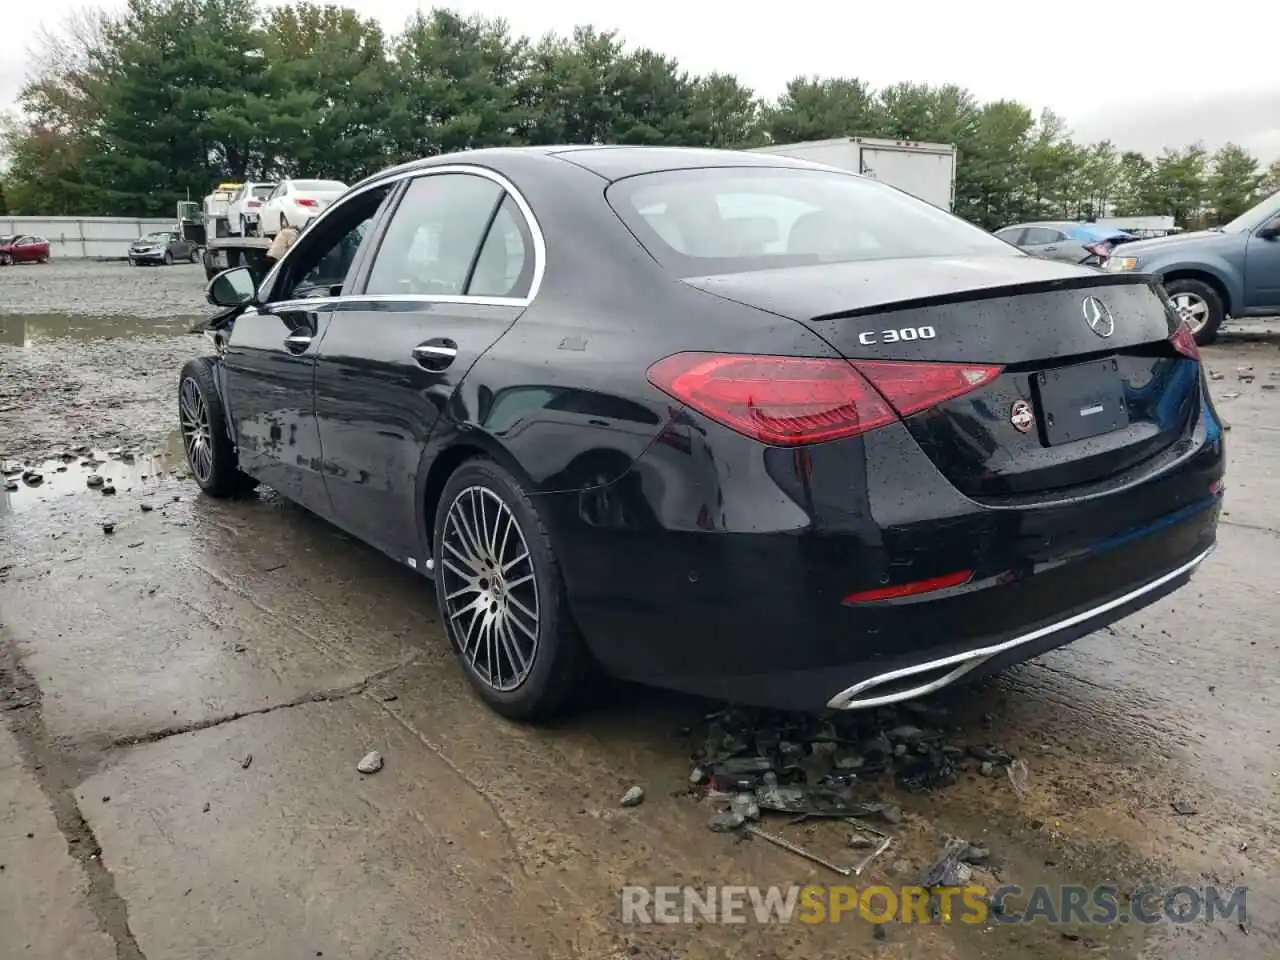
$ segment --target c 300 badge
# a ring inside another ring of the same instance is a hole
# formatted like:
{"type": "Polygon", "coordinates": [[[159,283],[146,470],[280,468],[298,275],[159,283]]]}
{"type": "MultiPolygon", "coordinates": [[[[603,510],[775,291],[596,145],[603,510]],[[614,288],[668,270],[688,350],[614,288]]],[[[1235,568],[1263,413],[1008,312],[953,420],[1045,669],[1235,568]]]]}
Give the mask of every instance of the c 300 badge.
{"type": "Polygon", "coordinates": [[[1023,434],[1031,430],[1035,422],[1034,414],[1031,406],[1027,401],[1019,399],[1011,406],[1010,421],[1014,428],[1023,434]]]}

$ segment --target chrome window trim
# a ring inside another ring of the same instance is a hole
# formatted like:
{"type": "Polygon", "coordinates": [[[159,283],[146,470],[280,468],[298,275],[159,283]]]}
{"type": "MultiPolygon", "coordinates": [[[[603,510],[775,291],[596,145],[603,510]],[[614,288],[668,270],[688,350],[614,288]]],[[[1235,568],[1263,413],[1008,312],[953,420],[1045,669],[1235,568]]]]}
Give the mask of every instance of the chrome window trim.
{"type": "MultiPolygon", "coordinates": [[[[331,204],[315,218],[308,230],[315,230],[333,211],[359,195],[408,180],[429,176],[456,174],[480,176],[497,184],[513,199],[525,220],[533,241],[535,263],[528,294],[522,297],[494,297],[459,295],[444,295],[344,294],[336,297],[314,298],[268,302],[262,305],[274,311],[282,307],[289,309],[307,308],[316,303],[332,303],[353,300],[393,302],[451,303],[519,307],[529,307],[539,291],[546,269],[546,249],[545,238],[529,204],[519,189],[506,176],[484,167],[463,163],[453,163],[438,166],[411,169],[387,176],[365,185],[354,187],[331,204]]],[[[291,250],[269,271],[263,282],[263,287],[273,281],[281,266],[288,261],[291,250]]]]}

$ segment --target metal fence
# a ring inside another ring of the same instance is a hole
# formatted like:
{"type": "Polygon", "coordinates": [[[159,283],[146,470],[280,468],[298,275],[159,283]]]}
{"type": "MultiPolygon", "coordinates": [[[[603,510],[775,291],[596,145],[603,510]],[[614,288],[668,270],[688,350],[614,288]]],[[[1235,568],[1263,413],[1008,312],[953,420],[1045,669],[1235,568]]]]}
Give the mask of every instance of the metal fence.
{"type": "Polygon", "coordinates": [[[41,237],[49,241],[53,258],[96,258],[109,259],[126,257],[129,245],[135,240],[148,233],[160,230],[177,230],[175,220],[158,218],[96,217],[0,217],[0,234],[27,234],[41,237]]]}

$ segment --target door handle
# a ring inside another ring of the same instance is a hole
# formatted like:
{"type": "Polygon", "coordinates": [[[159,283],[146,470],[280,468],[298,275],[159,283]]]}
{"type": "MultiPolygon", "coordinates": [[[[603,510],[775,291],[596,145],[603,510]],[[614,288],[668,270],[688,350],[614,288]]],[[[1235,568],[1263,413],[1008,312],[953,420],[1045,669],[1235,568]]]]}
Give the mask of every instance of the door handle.
{"type": "Polygon", "coordinates": [[[309,347],[314,337],[310,334],[294,334],[285,338],[284,343],[286,349],[293,353],[300,353],[305,351],[309,347]]]}
{"type": "Polygon", "coordinates": [[[1056,252],[1059,248],[1055,245],[1051,245],[1044,248],[1045,252],[1056,252]]]}
{"type": "Polygon", "coordinates": [[[424,368],[434,370],[442,370],[450,366],[458,354],[457,345],[451,340],[440,338],[415,346],[411,351],[414,358],[424,368]]]}

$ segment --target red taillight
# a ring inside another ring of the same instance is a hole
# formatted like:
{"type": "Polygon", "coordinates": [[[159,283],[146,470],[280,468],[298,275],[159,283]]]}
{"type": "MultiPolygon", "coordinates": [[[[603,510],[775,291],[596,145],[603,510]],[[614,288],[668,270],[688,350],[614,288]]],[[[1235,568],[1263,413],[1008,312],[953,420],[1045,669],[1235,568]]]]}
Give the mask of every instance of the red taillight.
{"type": "Polygon", "coordinates": [[[1184,319],[1170,337],[1170,342],[1179,354],[1196,361],[1200,361],[1201,355],[1193,333],[1188,323],[1184,319]]]}
{"type": "Polygon", "coordinates": [[[855,436],[897,420],[890,406],[846,360],[697,353],[681,353],[666,358],[653,365],[647,373],[651,383],[682,402],[730,428],[771,445],[798,445],[855,436]]]}
{"type": "Polygon", "coordinates": [[[257,207],[261,206],[261,200],[248,200],[248,207],[257,207]]]}
{"type": "Polygon", "coordinates": [[[974,572],[967,570],[953,573],[901,584],[880,587],[852,594],[844,598],[843,604],[859,604],[908,597],[962,585],[970,581],[974,572]]]}
{"type": "Polygon", "coordinates": [[[1085,249],[1090,253],[1103,259],[1108,257],[1112,248],[1109,242],[1102,241],[1092,244],[1086,244],[1085,249]]]}
{"type": "Polygon", "coordinates": [[[295,202],[299,205],[306,207],[314,207],[318,205],[317,201],[310,198],[297,198],[295,202]]]}
{"type": "Polygon", "coordinates": [[[963,395],[983,386],[999,377],[1003,368],[999,366],[945,363],[884,361],[851,361],[853,365],[889,401],[900,416],[906,417],[935,405],[963,395]]]}
{"type": "Polygon", "coordinates": [[[647,377],[656,387],[727,427],[771,445],[794,446],[856,436],[976,388],[1000,375],[1000,367],[904,362],[852,362],[836,359],[697,353],[681,353],[666,358],[651,366],[647,377]]]}

